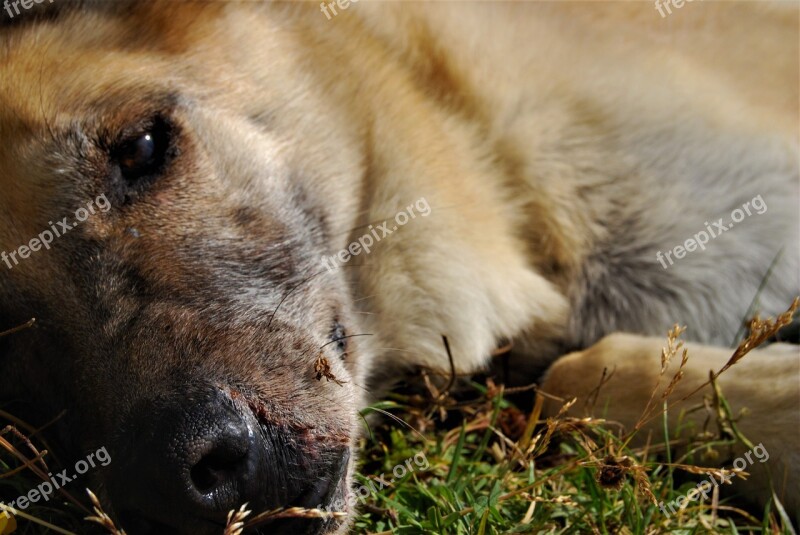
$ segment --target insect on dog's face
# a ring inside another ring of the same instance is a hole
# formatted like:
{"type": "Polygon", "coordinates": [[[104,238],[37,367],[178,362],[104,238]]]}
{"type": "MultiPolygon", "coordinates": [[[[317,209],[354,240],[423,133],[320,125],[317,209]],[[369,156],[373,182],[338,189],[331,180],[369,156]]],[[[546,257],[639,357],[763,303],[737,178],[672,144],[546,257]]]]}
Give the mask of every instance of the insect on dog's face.
{"type": "MultiPolygon", "coordinates": [[[[353,322],[341,273],[329,273],[320,265],[329,231],[306,175],[287,154],[289,150],[244,119],[218,110],[187,86],[160,83],[169,75],[142,67],[133,78],[124,73],[126,60],[110,57],[107,68],[53,68],[56,77],[48,79],[17,57],[0,69],[0,78],[16,81],[2,90],[0,113],[0,251],[18,253],[0,266],[0,330],[37,318],[35,327],[1,339],[0,354],[1,398],[20,400],[19,410],[40,424],[66,411],[53,427],[58,442],[75,460],[105,446],[112,462],[85,475],[79,486],[94,488],[128,533],[220,533],[227,512],[247,502],[253,511],[293,506],[312,508],[342,502],[350,481],[362,373],[358,366],[358,328],[353,322]],[[23,257],[18,249],[46,231],[56,234],[48,245],[23,257]],[[76,222],[76,210],[92,206],[84,222],[76,222]],[[109,81],[97,83],[96,71],[109,81]]],[[[342,529],[342,520],[280,520],[264,527],[270,533],[328,533],[342,529]]]]}

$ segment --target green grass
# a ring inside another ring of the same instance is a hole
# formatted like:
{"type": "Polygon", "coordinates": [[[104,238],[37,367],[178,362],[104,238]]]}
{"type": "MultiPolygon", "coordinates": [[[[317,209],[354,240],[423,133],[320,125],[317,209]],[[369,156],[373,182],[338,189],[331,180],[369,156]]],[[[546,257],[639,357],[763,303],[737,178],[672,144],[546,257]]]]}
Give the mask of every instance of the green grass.
{"type": "MultiPolygon", "coordinates": [[[[680,436],[664,436],[650,442],[646,450],[635,446],[634,433],[600,419],[572,417],[564,410],[554,418],[544,419],[541,413],[544,397],[533,388],[508,391],[489,380],[478,381],[432,376],[425,371],[415,387],[393,392],[388,399],[363,411],[365,431],[361,446],[361,462],[357,484],[367,488],[353,524],[355,533],[386,534],[495,534],[520,533],[577,534],[656,534],[747,533],[794,534],[791,522],[779,503],[770,501],[763,510],[748,508],[725,494],[717,500],[693,501],[685,509],[665,515],[657,504],[668,503],[686,495],[701,480],[720,471],[700,467],[724,461],[732,445],[740,441],[752,450],[753,444],[738,432],[734,417],[715,381],[711,379],[704,407],[716,421],[715,433],[680,430],[680,436]]],[[[20,456],[30,459],[36,452],[7,429],[0,437],[0,500],[16,497],[35,487],[39,480],[21,464],[20,456]]],[[[101,529],[83,520],[90,509],[57,499],[32,505],[25,513],[76,534],[101,529]]],[[[723,371],[788,323],[800,302],[796,301],[794,307],[775,322],[751,323],[749,336],[740,344],[723,371]]],[[[665,381],[665,397],[654,396],[656,403],[643,407],[643,418],[665,418],[672,385],[680,378],[678,373],[665,381]]],[[[685,362],[677,327],[669,334],[667,360],[681,360],[679,371],[685,362]]],[[[55,533],[38,523],[19,519],[18,534],[55,533]]],[[[0,411],[0,430],[13,417],[0,411]]]]}
{"type": "MultiPolygon", "coordinates": [[[[709,437],[702,443],[692,442],[693,454],[667,463],[666,446],[650,445],[649,454],[627,445],[601,421],[563,417],[538,426],[526,454],[519,450],[517,438],[507,436],[520,428],[509,424],[523,415],[498,392],[487,396],[485,388],[475,385],[475,393],[483,393],[481,402],[459,411],[448,411],[447,421],[437,423],[421,436],[388,418],[373,429],[370,437],[364,440],[363,474],[389,473],[406,459],[424,450],[430,468],[416,471],[379,492],[369,496],[355,524],[357,533],[440,534],[562,533],[631,534],[672,533],[793,533],[788,523],[768,505],[763,511],[743,509],[722,499],[715,509],[707,502],[695,502],[681,513],[665,516],[654,502],[670,502],[694,488],[703,477],[676,469],[672,466],[697,461],[713,452],[722,453],[736,438],[709,437]],[[462,417],[459,424],[447,426],[448,421],[462,417]]],[[[424,417],[419,410],[400,401],[392,403],[393,413],[412,422],[424,417]]]]}
{"type": "Polygon", "coordinates": [[[790,322],[800,303],[796,299],[789,311],[774,320],[750,320],[747,334],[735,349],[728,363],[708,381],[704,405],[690,410],[706,410],[713,424],[702,430],[678,429],[678,436],[669,436],[665,418],[672,400],[670,396],[688,357],[679,338],[683,330],[676,327],[669,333],[663,362],[679,361],[678,372],[666,374],[667,366],[662,366],[663,390],[653,393],[655,402],[643,408],[641,422],[660,417],[664,423],[663,436],[649,442],[646,449],[636,447],[635,433],[599,419],[569,417],[564,409],[557,417],[541,421],[541,395],[530,392],[517,393],[514,398],[528,409],[517,408],[496,385],[469,383],[466,395],[462,386],[458,397],[473,399],[465,404],[429,385],[422,393],[394,394],[391,401],[373,407],[382,412],[391,411],[393,418],[385,418],[364,438],[362,474],[390,473],[393,467],[423,451],[430,466],[425,470],[417,470],[391,486],[369,496],[354,524],[358,533],[455,534],[549,533],[554,534],[649,534],[750,533],[795,534],[790,519],[780,503],[772,500],[761,510],[745,505],[725,487],[725,493],[689,503],[685,508],[666,514],[658,505],[676,501],[711,475],[719,479],[719,472],[705,467],[722,465],[737,441],[752,450],[754,444],[738,431],[735,418],[715,379],[790,322]]]}
{"type": "MultiPolygon", "coordinates": [[[[357,484],[375,488],[362,502],[354,526],[357,533],[415,534],[588,533],[602,534],[793,533],[771,506],[762,511],[746,511],[723,500],[716,510],[708,502],[698,503],[676,515],[665,516],[648,495],[666,503],[686,494],[699,479],[665,465],[667,448],[651,445],[648,454],[625,445],[617,434],[600,421],[565,417],[538,424],[529,440],[524,437],[528,416],[503,397],[502,390],[471,383],[467,391],[475,400],[455,408],[452,400],[438,402],[415,395],[394,394],[392,399],[364,411],[365,416],[377,409],[396,415],[396,419],[384,417],[370,427],[363,441],[362,463],[357,484]],[[394,480],[393,468],[403,477],[380,489],[379,476],[394,480]],[[408,425],[427,428],[423,434],[410,429],[408,425]],[[524,452],[519,444],[530,443],[524,452]]],[[[77,533],[86,533],[85,514],[73,505],[52,501],[44,507],[37,503],[26,512],[77,533]]],[[[674,459],[674,463],[689,463],[712,451],[723,451],[733,440],[714,437],[693,445],[693,457],[674,459]]],[[[2,495],[19,495],[34,487],[37,482],[24,473],[0,480],[2,495]]],[[[17,534],[54,533],[36,524],[20,520],[17,534]]],[[[0,469],[4,474],[18,464],[3,456],[0,469]]]]}

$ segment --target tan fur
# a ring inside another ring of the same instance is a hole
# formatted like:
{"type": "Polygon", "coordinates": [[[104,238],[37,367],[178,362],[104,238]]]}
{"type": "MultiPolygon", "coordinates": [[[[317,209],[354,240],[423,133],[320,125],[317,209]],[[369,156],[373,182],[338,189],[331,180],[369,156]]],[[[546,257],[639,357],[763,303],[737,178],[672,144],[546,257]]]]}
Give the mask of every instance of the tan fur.
{"type": "MultiPolygon", "coordinates": [[[[377,388],[415,365],[448,369],[440,335],[448,335],[459,372],[481,371],[496,345],[512,339],[522,369],[546,366],[567,352],[553,367],[543,388],[559,395],[584,395],[597,385],[603,366],[618,368],[613,382],[604,388],[611,417],[632,426],[648,401],[665,330],[675,322],[689,324],[693,355],[683,390],[729,355],[722,347],[730,343],[773,258],[784,250],[759,298],[763,313],[777,313],[800,291],[798,279],[798,6],[696,1],[663,21],[650,3],[391,3],[362,0],[328,21],[315,4],[151,2],[124,10],[107,4],[67,13],[58,21],[1,30],[0,49],[0,251],[16,248],[87,196],[103,190],[102,172],[85,181],[77,165],[101,166],[105,155],[90,142],[98,130],[118,131],[159,108],[153,95],[177,94],[173,112],[184,131],[178,168],[116,216],[88,221],[82,236],[139,273],[155,304],[144,315],[177,326],[175,340],[203,339],[218,329],[246,341],[192,357],[219,382],[238,376],[263,398],[289,408],[291,388],[300,384],[308,406],[297,419],[324,427],[319,439],[354,443],[358,428],[353,416],[369,377],[377,388]],[[416,219],[340,271],[318,277],[300,292],[300,303],[280,305],[283,292],[235,273],[237,288],[227,288],[216,275],[221,261],[216,239],[252,263],[256,242],[283,252],[289,235],[308,245],[310,254],[279,266],[299,277],[323,268],[308,255],[332,256],[421,197],[431,205],[431,216],[416,219]],[[349,332],[372,335],[353,341],[344,364],[329,356],[343,385],[306,383],[314,360],[302,361],[296,349],[321,343],[328,305],[340,312],[349,332]],[[664,271],[654,257],[759,193],[770,208],[664,271]],[[247,349],[265,346],[298,365],[274,381],[247,349]],[[207,283],[214,306],[175,310],[166,296],[186,296],[207,283]],[[269,338],[259,323],[279,305],[286,315],[287,337],[269,338]],[[75,142],[49,138],[50,131],[85,136],[82,159],[75,157],[75,142]],[[331,397],[317,411],[315,388],[331,397]],[[216,316],[230,313],[258,329],[216,316]]],[[[751,409],[742,427],[786,466],[773,465],[784,504],[797,509],[800,461],[787,445],[797,443],[798,351],[775,347],[754,354],[724,376],[722,385],[734,405],[751,409]]],[[[0,298],[7,304],[26,296],[20,307],[1,310],[8,321],[36,313],[39,302],[71,307],[75,318],[93,318],[86,294],[119,303],[104,332],[126,324],[139,302],[116,271],[75,275],[71,264],[89,254],[64,244],[65,256],[51,255],[0,275],[0,298]],[[72,282],[97,276],[96,287],[72,282]]],[[[137,366],[122,368],[150,387],[184,359],[153,340],[130,346],[137,366]],[[161,367],[151,373],[154,352],[161,367]]],[[[34,372],[13,362],[6,364],[24,390],[34,372]]],[[[81,326],[59,316],[50,334],[81,326]]],[[[116,404],[105,393],[92,400],[102,406],[116,404]]],[[[765,499],[764,478],[752,479],[765,499]]]]}

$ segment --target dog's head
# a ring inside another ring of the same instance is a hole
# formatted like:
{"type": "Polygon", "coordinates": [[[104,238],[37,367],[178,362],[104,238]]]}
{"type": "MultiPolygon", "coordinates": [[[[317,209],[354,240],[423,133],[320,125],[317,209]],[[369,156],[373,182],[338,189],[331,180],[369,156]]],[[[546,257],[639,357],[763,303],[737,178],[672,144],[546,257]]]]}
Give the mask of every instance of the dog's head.
{"type": "MultiPolygon", "coordinates": [[[[112,459],[79,476],[81,487],[94,487],[129,533],[219,533],[227,512],[247,502],[252,510],[340,505],[350,482],[364,359],[342,272],[328,272],[319,259],[343,247],[356,210],[360,158],[344,148],[354,145],[313,89],[313,73],[304,72],[295,44],[277,28],[248,28],[264,7],[240,14],[226,3],[167,2],[117,12],[68,10],[56,19],[2,28],[0,47],[0,331],[36,318],[35,327],[0,339],[1,400],[24,402],[32,419],[42,423],[66,411],[54,425],[59,441],[76,461],[104,447],[112,459]]],[[[341,520],[283,520],[268,527],[269,532],[324,533],[341,529],[341,520]]]]}

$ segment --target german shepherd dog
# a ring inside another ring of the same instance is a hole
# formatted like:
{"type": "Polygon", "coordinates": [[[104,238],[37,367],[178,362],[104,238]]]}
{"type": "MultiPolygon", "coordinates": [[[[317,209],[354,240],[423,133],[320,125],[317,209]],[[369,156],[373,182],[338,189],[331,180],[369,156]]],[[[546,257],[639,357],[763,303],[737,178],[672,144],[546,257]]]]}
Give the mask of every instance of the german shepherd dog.
{"type": "MultiPolygon", "coordinates": [[[[675,396],[684,396],[727,361],[743,317],[780,313],[798,293],[798,4],[693,2],[665,16],[645,3],[509,3],[259,2],[10,0],[3,5],[0,44],[0,331],[37,319],[33,327],[1,338],[1,400],[17,402],[10,410],[31,422],[49,423],[61,449],[76,458],[105,447],[114,461],[87,474],[80,484],[95,489],[107,510],[130,534],[218,534],[227,512],[247,502],[254,510],[339,503],[351,484],[364,395],[416,367],[450,370],[441,336],[447,335],[457,372],[484,370],[497,346],[512,341],[514,371],[523,375],[551,366],[539,384],[551,395],[583,397],[597,386],[604,368],[617,370],[599,392],[606,416],[632,426],[655,388],[666,331],[676,322],[688,326],[689,360],[675,396]]],[[[751,494],[767,500],[774,492],[790,512],[798,509],[800,366],[796,346],[775,343],[746,357],[718,379],[734,410],[749,409],[740,429],[770,452],[770,461],[746,483],[751,494]]],[[[266,527],[267,533],[346,533],[349,522],[338,519],[286,519],[266,527]]]]}

